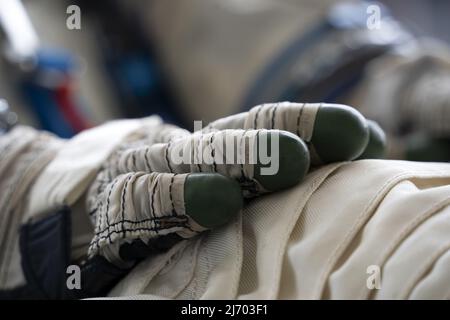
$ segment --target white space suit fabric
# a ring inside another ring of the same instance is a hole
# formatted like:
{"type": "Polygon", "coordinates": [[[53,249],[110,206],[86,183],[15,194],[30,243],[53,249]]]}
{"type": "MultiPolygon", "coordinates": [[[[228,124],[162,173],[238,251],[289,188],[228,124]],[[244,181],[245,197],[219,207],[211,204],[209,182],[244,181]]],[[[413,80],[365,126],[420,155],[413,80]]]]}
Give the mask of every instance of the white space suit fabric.
{"type": "Polygon", "coordinates": [[[450,223],[450,164],[427,163],[429,164],[399,161],[364,160],[355,162],[329,165],[311,173],[303,183],[292,189],[255,199],[246,206],[242,214],[232,224],[181,244],[164,254],[141,263],[110,292],[110,296],[134,298],[221,299],[372,299],[408,299],[450,299],[449,275],[450,223]],[[369,282],[371,265],[380,268],[380,287],[371,289],[369,282]]]}
{"type": "MultiPolygon", "coordinates": [[[[144,260],[129,272],[109,293],[110,297],[132,298],[185,299],[335,299],[342,298],[361,299],[450,298],[449,276],[450,272],[450,164],[376,160],[363,160],[354,162],[331,164],[311,172],[302,183],[291,189],[253,199],[247,203],[242,213],[230,224],[177,244],[168,251],[144,260]],[[374,267],[379,269],[379,288],[372,289],[370,281],[374,267]]],[[[158,118],[118,121],[86,132],[62,147],[62,141],[18,126],[9,134],[10,140],[4,140],[2,157],[9,156],[2,161],[0,184],[7,190],[14,188],[15,192],[1,195],[1,207],[15,210],[2,210],[0,217],[11,222],[1,225],[2,246],[7,246],[8,250],[2,251],[0,283],[2,290],[23,284],[24,279],[21,273],[17,234],[9,232],[28,220],[35,219],[64,205],[72,208],[72,256],[76,247],[86,252],[92,231],[79,225],[90,225],[86,209],[86,193],[103,163],[112,151],[144,127],[161,126],[158,118]],[[20,178],[25,171],[12,169],[22,165],[28,168],[27,175],[31,180],[27,181],[20,178]],[[15,134],[20,134],[22,143],[13,143],[15,134]],[[31,181],[39,171],[38,180],[31,181]],[[21,212],[23,216],[13,215],[13,212],[21,212]],[[94,154],[86,152],[96,147],[94,154]]]]}

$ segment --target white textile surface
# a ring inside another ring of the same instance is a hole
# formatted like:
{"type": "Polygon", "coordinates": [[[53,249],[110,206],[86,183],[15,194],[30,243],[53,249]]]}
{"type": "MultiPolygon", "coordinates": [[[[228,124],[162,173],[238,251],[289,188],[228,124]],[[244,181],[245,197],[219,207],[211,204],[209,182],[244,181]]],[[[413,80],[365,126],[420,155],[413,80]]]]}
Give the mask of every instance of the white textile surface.
{"type": "Polygon", "coordinates": [[[248,203],[240,216],[231,224],[180,244],[169,252],[142,262],[109,293],[111,297],[143,298],[210,299],[372,299],[405,299],[450,298],[450,218],[450,164],[378,160],[364,160],[354,162],[329,165],[309,174],[306,180],[295,188],[255,199],[248,203]],[[368,286],[373,266],[380,268],[380,289],[368,286]]]}

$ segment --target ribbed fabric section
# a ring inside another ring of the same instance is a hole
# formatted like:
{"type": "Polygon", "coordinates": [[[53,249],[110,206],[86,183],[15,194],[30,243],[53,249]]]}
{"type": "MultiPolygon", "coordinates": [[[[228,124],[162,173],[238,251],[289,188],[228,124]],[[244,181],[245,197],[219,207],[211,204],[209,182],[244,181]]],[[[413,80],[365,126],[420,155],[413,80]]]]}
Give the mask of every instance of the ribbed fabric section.
{"type": "MultiPolygon", "coordinates": [[[[383,267],[383,281],[380,289],[376,294],[376,298],[383,299],[404,299],[408,298],[416,285],[436,261],[437,258],[450,249],[450,208],[448,205],[444,210],[440,210],[417,226],[416,230],[404,239],[392,256],[388,260],[383,267]]],[[[439,297],[442,299],[447,297],[439,297]]]]}

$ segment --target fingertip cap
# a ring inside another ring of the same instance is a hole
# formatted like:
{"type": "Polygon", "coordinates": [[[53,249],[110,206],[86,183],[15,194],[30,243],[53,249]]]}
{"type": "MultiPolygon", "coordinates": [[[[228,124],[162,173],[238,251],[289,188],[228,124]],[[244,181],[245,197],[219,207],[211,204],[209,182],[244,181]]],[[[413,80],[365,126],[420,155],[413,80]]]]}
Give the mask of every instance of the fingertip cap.
{"type": "Polygon", "coordinates": [[[312,139],[311,141],[317,154],[322,162],[327,163],[353,160],[362,154],[369,140],[369,130],[367,120],[355,109],[345,105],[333,104],[323,104],[317,112],[312,139]]]}
{"type": "Polygon", "coordinates": [[[386,151],[387,142],[386,140],[386,136],[382,128],[376,122],[371,120],[367,120],[368,124],[369,132],[369,141],[365,149],[362,154],[357,159],[381,159],[385,157],[386,151]]]}
{"type": "Polygon", "coordinates": [[[215,173],[192,173],[187,176],[184,187],[184,197],[186,214],[190,216],[195,222],[204,227],[209,229],[216,228],[225,224],[235,217],[239,213],[243,206],[243,199],[241,190],[239,184],[235,181],[222,175],[215,173]]]}
{"type": "Polygon", "coordinates": [[[266,165],[262,164],[258,161],[254,171],[255,178],[267,191],[275,191],[285,189],[293,186],[299,183],[305,176],[309,170],[310,162],[310,158],[308,149],[305,143],[297,136],[286,131],[272,130],[268,130],[260,133],[258,137],[258,146],[262,142],[267,144],[270,151],[270,164],[266,165]],[[272,150],[272,140],[275,134],[278,138],[278,148],[272,150]]]}

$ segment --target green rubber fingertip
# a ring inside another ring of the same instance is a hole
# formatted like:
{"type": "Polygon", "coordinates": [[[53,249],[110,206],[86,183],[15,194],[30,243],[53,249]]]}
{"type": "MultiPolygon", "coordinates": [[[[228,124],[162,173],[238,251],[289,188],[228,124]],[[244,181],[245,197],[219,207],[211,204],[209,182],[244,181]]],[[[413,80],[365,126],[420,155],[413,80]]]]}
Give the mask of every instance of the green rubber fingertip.
{"type": "Polygon", "coordinates": [[[263,165],[258,161],[254,168],[254,178],[268,191],[275,191],[285,189],[293,186],[300,182],[308,172],[310,164],[310,158],[308,149],[304,142],[297,136],[289,132],[283,131],[263,131],[258,136],[258,147],[261,140],[267,143],[269,156],[271,159],[271,163],[267,165],[263,165]],[[278,152],[272,153],[271,146],[272,136],[273,132],[279,136],[279,145],[278,152]],[[264,172],[263,168],[267,170],[271,166],[277,172],[264,172]],[[274,163],[276,156],[278,161],[277,168],[274,163]]]}
{"type": "Polygon", "coordinates": [[[384,158],[386,151],[386,136],[384,132],[380,126],[376,122],[371,120],[367,120],[369,128],[369,141],[364,151],[357,159],[380,159],[384,158]]]}
{"type": "Polygon", "coordinates": [[[312,139],[311,141],[317,154],[322,162],[327,163],[353,160],[362,154],[369,140],[369,131],[366,119],[355,109],[344,105],[332,104],[323,104],[318,111],[316,117],[312,139]]]}
{"type": "Polygon", "coordinates": [[[195,222],[204,227],[209,229],[216,228],[225,224],[239,213],[243,206],[243,199],[241,190],[239,185],[236,181],[216,173],[192,173],[187,176],[184,186],[184,197],[186,214],[190,216],[195,222]]]}

